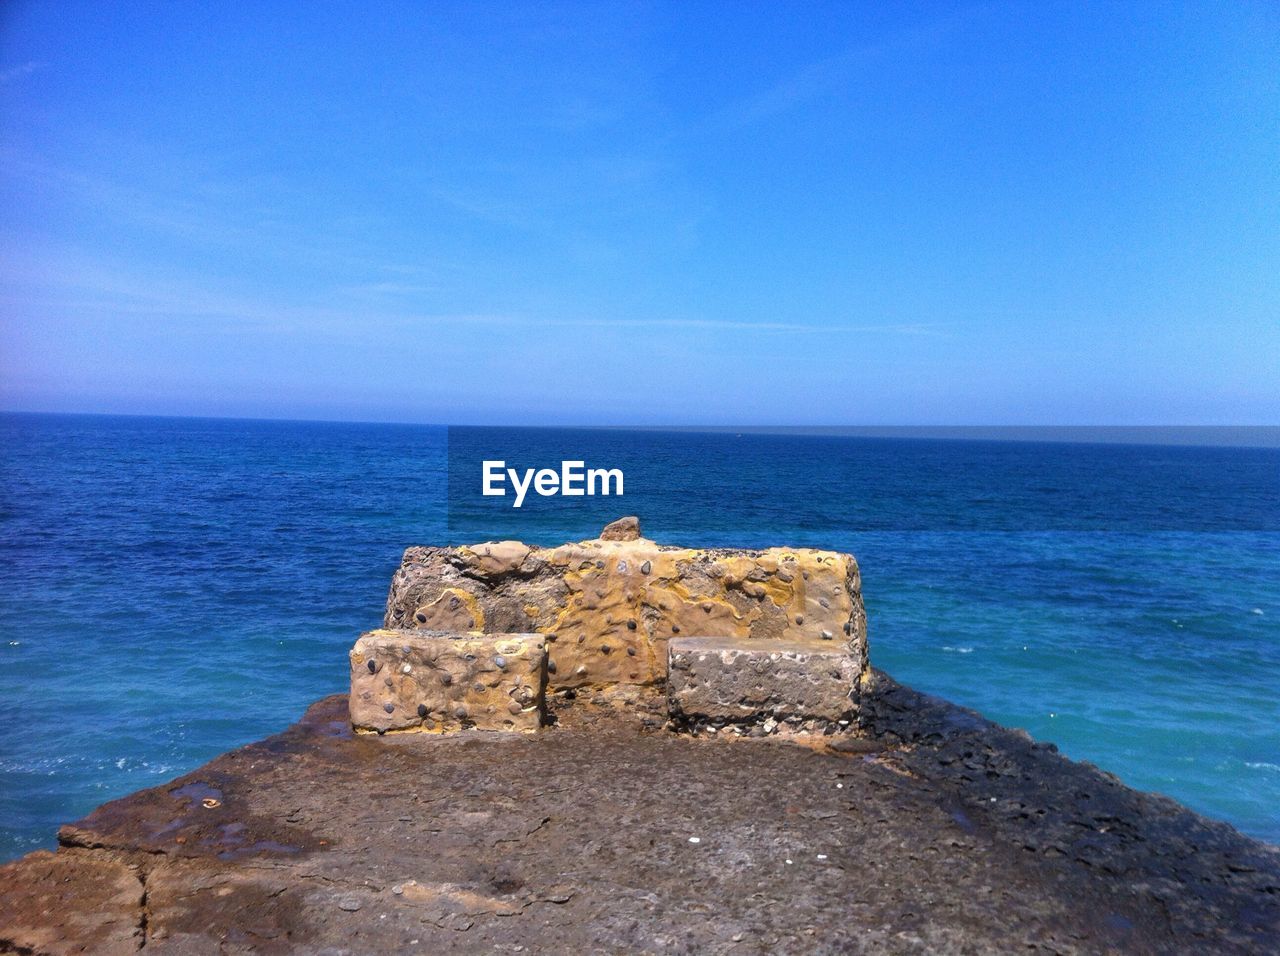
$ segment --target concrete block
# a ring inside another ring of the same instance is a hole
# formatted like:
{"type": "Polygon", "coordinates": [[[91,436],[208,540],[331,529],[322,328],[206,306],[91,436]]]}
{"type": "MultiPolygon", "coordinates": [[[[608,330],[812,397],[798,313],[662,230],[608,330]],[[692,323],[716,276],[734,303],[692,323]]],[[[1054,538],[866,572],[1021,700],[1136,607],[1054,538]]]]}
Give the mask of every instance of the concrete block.
{"type": "Polygon", "coordinates": [[[546,663],[545,639],[542,635],[513,633],[481,635],[384,628],[361,635],[350,652],[351,672],[350,713],[356,732],[420,731],[442,732],[466,729],[531,732],[541,727],[545,713],[546,663]]]}
{"type": "Polygon", "coordinates": [[[860,663],[843,643],[826,641],[752,640],[719,637],[673,638],[668,644],[668,704],[672,719],[678,724],[750,724],[763,726],[766,732],[783,723],[806,729],[841,728],[841,721],[850,721],[856,708],[851,698],[861,671],[860,663]]]}

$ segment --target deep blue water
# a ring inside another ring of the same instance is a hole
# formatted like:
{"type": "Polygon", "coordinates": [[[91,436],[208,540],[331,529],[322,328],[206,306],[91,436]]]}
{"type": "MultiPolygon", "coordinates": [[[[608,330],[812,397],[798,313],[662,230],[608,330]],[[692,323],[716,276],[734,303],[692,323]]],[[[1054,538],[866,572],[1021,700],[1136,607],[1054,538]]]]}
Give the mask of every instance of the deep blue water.
{"type": "Polygon", "coordinates": [[[0,858],[51,845],[56,827],[110,798],[172,778],[232,747],[283,728],[318,696],[345,690],[347,649],[359,632],[380,622],[387,586],[403,547],[515,534],[544,544],[592,536],[606,519],[638,512],[651,538],[688,545],[810,545],[852,551],[862,566],[873,662],[909,684],[972,707],[1116,773],[1133,787],[1163,792],[1264,839],[1280,841],[1280,451],[639,432],[498,432],[408,426],[54,416],[0,415],[0,809],[0,858]],[[458,470],[490,447],[540,466],[575,452],[628,474],[626,498],[531,503],[527,511],[500,510],[459,488],[458,470]],[[453,445],[454,493],[448,496],[449,444],[453,445]]]}

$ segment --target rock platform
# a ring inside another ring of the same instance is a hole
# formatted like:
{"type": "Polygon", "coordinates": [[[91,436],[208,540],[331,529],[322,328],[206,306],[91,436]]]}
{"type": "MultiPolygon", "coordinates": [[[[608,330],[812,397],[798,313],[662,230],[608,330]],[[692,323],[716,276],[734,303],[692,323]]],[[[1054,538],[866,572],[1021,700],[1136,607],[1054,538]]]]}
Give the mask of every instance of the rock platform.
{"type": "Polygon", "coordinates": [[[632,710],[562,700],[556,724],[535,734],[352,734],[345,694],[317,702],[300,723],[278,735],[231,752],[170,783],[114,801],[60,832],[57,852],[39,852],[0,868],[0,953],[294,953],[321,954],[495,952],[726,953],[1259,953],[1273,950],[1280,935],[1280,851],[1159,797],[1129,790],[1112,777],[966,711],[872,674],[864,686],[855,737],[796,739],[676,735],[660,729],[665,699],[640,700],[632,710]]]}

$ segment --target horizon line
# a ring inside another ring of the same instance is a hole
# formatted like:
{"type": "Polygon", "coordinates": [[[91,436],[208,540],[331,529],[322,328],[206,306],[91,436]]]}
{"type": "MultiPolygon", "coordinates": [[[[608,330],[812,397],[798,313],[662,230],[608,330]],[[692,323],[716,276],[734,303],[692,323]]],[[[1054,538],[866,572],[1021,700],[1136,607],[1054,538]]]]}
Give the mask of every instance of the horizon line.
{"type": "Polygon", "coordinates": [[[57,411],[0,409],[0,416],[125,419],[440,428],[619,431],[720,434],[782,435],[948,441],[994,441],[1012,443],[1099,444],[1179,447],[1280,448],[1280,425],[1169,425],[1071,424],[860,425],[600,424],[485,424],[451,423],[410,420],[385,420],[116,412],[57,411]]]}

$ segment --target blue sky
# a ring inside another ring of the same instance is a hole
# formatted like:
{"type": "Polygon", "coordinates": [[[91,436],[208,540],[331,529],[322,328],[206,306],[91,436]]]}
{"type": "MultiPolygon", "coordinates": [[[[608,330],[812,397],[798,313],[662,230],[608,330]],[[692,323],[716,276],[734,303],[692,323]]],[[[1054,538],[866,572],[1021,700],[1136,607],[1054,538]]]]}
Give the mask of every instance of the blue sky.
{"type": "Polygon", "coordinates": [[[1272,3],[1192,4],[299,4],[9,3],[0,10],[0,408],[468,423],[699,424],[1255,424],[1280,422],[1280,10],[1272,3]]]}

